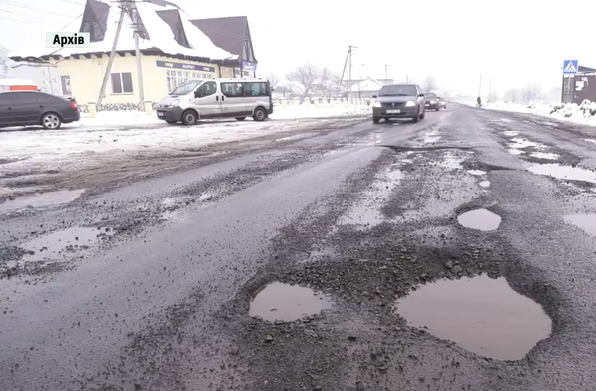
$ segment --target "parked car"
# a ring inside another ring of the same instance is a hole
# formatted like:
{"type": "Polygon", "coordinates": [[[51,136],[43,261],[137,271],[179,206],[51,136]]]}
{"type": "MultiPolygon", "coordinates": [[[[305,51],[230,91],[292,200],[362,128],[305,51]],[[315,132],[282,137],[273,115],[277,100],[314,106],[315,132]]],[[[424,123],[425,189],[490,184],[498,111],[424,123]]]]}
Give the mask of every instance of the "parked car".
{"type": "Polygon", "coordinates": [[[439,102],[439,97],[434,93],[426,93],[425,96],[426,101],[425,104],[425,108],[429,110],[433,110],[438,111],[440,110],[441,106],[439,102]]]}
{"type": "Polygon", "coordinates": [[[180,121],[185,125],[194,125],[198,120],[231,117],[243,122],[249,115],[256,121],[264,121],[273,111],[273,103],[269,81],[262,79],[191,79],[180,85],[166,97],[159,102],[156,108],[157,117],[170,124],[174,124],[180,121]]]}
{"type": "Polygon", "coordinates": [[[80,120],[80,112],[76,100],[62,97],[38,91],[11,91],[11,92],[0,92],[0,127],[25,126],[40,125],[47,129],[58,129],[64,124],[75,122],[80,120]]]}
{"type": "Polygon", "coordinates": [[[372,95],[376,101],[372,104],[373,123],[377,123],[382,119],[388,120],[392,118],[409,118],[416,122],[424,118],[425,114],[424,99],[424,94],[419,86],[414,84],[392,84],[383,86],[379,91],[377,95],[372,95]]]}

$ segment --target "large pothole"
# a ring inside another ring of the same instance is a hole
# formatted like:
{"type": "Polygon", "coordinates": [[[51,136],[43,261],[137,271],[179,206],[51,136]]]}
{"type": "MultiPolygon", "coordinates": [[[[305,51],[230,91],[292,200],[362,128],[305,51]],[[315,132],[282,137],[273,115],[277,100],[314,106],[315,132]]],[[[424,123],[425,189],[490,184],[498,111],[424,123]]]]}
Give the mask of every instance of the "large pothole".
{"type": "Polygon", "coordinates": [[[394,311],[406,320],[411,327],[426,328],[433,335],[442,339],[451,340],[464,349],[486,357],[504,360],[517,360],[522,358],[541,340],[548,337],[551,333],[552,323],[540,305],[530,299],[515,292],[503,277],[492,279],[485,275],[475,277],[452,280],[440,280],[424,285],[396,303],[394,311]]]}
{"type": "Polygon", "coordinates": [[[278,321],[287,322],[292,322],[302,318],[319,314],[324,310],[331,308],[333,303],[329,295],[318,292],[306,287],[276,282],[268,285],[256,295],[250,304],[249,316],[261,318],[266,321],[274,322],[278,321]]]}
{"type": "Polygon", "coordinates": [[[464,213],[458,216],[458,223],[467,228],[475,229],[483,231],[493,231],[499,228],[502,219],[500,216],[486,209],[476,209],[464,213]]]}

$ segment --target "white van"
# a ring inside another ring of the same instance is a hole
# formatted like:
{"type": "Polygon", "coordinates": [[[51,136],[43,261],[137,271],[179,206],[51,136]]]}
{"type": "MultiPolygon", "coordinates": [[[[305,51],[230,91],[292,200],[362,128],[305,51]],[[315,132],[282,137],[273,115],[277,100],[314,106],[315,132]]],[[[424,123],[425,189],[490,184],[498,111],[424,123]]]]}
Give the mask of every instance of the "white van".
{"type": "Polygon", "coordinates": [[[207,119],[234,117],[240,122],[250,116],[256,121],[264,121],[273,111],[273,104],[269,80],[259,79],[190,79],[180,85],[166,97],[159,102],[156,108],[158,118],[163,120],[170,124],[174,124],[180,121],[185,125],[194,125],[198,120],[207,119]]]}

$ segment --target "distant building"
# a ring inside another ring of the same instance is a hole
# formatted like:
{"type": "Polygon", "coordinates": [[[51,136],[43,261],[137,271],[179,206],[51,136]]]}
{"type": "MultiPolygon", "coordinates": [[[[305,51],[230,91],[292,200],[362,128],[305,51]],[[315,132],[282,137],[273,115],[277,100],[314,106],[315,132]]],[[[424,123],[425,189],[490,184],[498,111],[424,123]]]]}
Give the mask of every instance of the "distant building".
{"type": "Polygon", "coordinates": [[[572,76],[563,78],[563,82],[562,103],[575,103],[579,105],[585,100],[596,102],[596,69],[584,66],[578,66],[578,72],[572,76]]]}
{"type": "Polygon", "coordinates": [[[373,95],[377,95],[379,91],[385,84],[378,80],[368,77],[367,78],[356,83],[352,84],[349,94],[349,98],[372,98],[373,95]]]}
{"type": "MultiPolygon", "coordinates": [[[[138,23],[135,28],[139,31],[142,62],[143,87],[145,100],[158,101],[183,82],[191,78],[225,78],[253,76],[257,65],[246,17],[193,20],[175,4],[164,0],[138,0],[130,3],[130,8],[126,13],[119,38],[114,59],[100,110],[116,110],[139,109],[140,103],[137,64],[135,54],[134,34],[135,26],[132,22],[138,12],[138,23]]],[[[62,31],[69,32],[89,32],[91,37],[91,48],[75,48],[51,49],[44,46],[11,52],[10,58],[15,61],[44,69],[56,68],[58,75],[48,77],[53,81],[56,76],[59,93],[74,96],[82,106],[98,99],[120,15],[120,8],[116,2],[104,2],[96,0],[87,0],[83,15],[62,31]]]]}

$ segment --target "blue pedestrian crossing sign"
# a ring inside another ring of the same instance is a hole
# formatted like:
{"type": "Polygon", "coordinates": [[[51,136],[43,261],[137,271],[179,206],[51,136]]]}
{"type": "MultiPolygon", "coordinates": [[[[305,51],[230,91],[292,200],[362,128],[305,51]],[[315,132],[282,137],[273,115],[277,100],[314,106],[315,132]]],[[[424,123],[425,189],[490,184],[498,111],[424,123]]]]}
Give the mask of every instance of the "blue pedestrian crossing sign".
{"type": "Polygon", "coordinates": [[[568,74],[566,75],[572,74],[576,74],[578,71],[578,60],[565,60],[563,66],[563,74],[568,74]]]}

